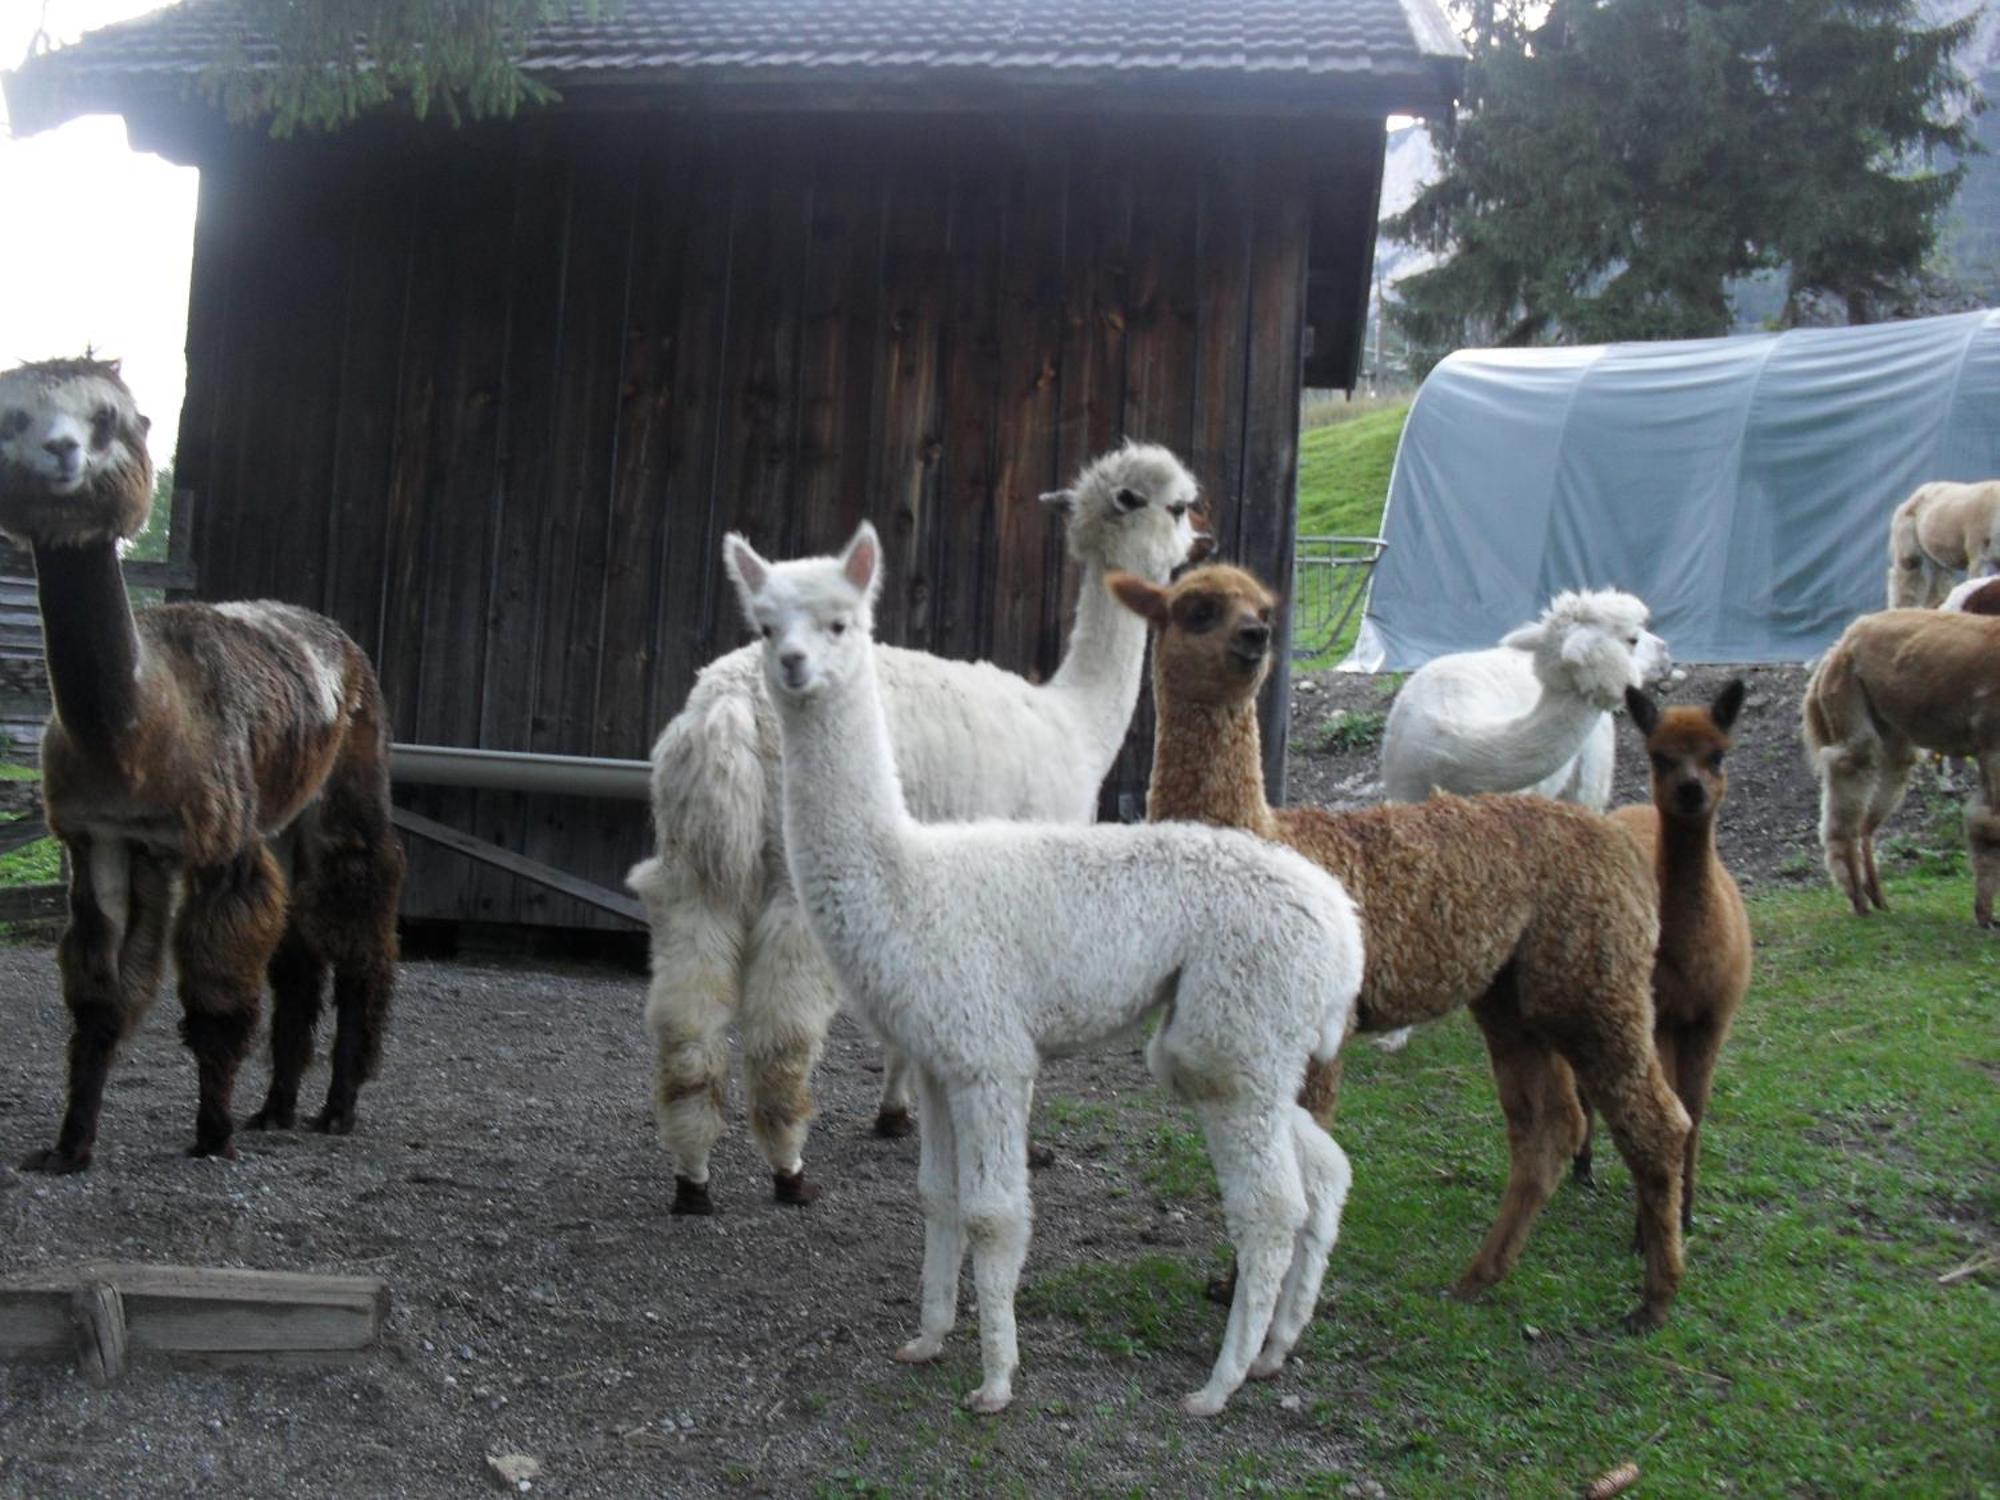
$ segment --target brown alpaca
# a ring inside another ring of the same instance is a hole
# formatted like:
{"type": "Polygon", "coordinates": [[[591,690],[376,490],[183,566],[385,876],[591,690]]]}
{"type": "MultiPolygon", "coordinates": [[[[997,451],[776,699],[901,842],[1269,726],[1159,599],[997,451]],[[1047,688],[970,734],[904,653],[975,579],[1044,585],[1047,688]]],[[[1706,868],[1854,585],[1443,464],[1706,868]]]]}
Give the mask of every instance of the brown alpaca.
{"type": "MultiPolygon", "coordinates": [[[[1625,699],[1633,722],[1646,737],[1654,803],[1617,808],[1610,816],[1637,841],[1656,870],[1661,896],[1661,931],[1653,975],[1656,1044],[1663,1069],[1691,1119],[1683,1169],[1680,1220],[1684,1232],[1692,1227],[1699,1136],[1719,1052],[1750,981],[1752,946],[1748,917],[1738,887],[1715,851],[1715,818],[1728,789],[1724,761],[1730,730],[1744,702],[1744,683],[1734,678],[1708,707],[1658,708],[1645,692],[1629,688],[1625,699]]],[[[1588,1136],[1576,1162],[1578,1179],[1589,1182],[1591,1146],[1588,1136]]]]}
{"type": "MultiPolygon", "coordinates": [[[[1242,828],[1287,844],[1339,877],[1357,903],[1364,925],[1365,971],[1355,1010],[1361,1031],[1387,1031],[1468,1007],[1485,1035],[1507,1124],[1511,1169],[1494,1225],[1453,1293],[1472,1298],[1508,1274],[1585,1130],[1575,1078],[1604,1100],[1614,1137],[1632,1168],[1648,1233],[1643,1300],[1627,1321],[1642,1330],[1663,1324],[1683,1274],[1677,1205],[1687,1121],[1654,1055],[1650,984],[1657,927],[1654,882],[1636,846],[1598,813],[1529,795],[1451,796],[1348,813],[1269,807],[1263,793],[1255,698],[1269,671],[1273,595],[1241,569],[1199,568],[1165,590],[1122,574],[1109,580],[1114,594],[1156,627],[1154,681],[1158,720],[1148,816],[1242,828]]],[[[1337,1092],[1337,1066],[1309,1072],[1302,1101],[1325,1123],[1337,1092]]]]}
{"type": "Polygon", "coordinates": [[[1815,668],[1802,705],[1803,736],[1822,791],[1820,833],[1827,871],[1859,916],[1887,907],[1875,864],[1874,835],[1900,804],[1921,748],[1976,761],[1976,771],[1964,818],[1975,879],[1974,916],[1981,927],[1993,926],[1995,897],[2000,894],[2000,617],[1904,608],[1867,615],[1853,622],[1815,668]]]}
{"type": "Polygon", "coordinates": [[[272,1081],[252,1128],[292,1126],[300,1076],[310,1057],[327,968],[333,969],[337,1026],[329,1094],[313,1128],[343,1135],[353,1129],[358,1088],[376,1067],[394,978],[396,906],[404,860],[389,824],[386,721],[375,677],[361,650],[328,619],[270,602],[129,609],[117,547],[146,523],[153,477],[141,418],[115,365],[86,359],[23,365],[0,376],[0,528],[34,550],[54,710],[42,747],[47,819],[70,857],[70,920],[57,951],[63,994],[72,1017],[67,1106],[55,1145],[27,1157],[23,1170],[71,1173],[91,1164],[108,1064],[156,992],[170,943],[179,977],[183,1038],[198,1065],[199,1099],[192,1156],[234,1156],[231,1098],[235,1073],[252,1040],[266,976],[273,990],[272,1081]]]}

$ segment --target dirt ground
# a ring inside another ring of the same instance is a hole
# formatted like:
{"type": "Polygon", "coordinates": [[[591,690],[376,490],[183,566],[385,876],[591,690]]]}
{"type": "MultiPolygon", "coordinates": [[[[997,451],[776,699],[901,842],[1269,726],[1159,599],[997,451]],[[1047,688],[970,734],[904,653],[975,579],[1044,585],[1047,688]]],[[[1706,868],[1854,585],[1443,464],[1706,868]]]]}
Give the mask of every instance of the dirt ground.
{"type": "MultiPolygon", "coordinates": [[[[640,975],[610,967],[498,961],[406,964],[384,1076],[365,1091],[357,1135],[244,1135],[238,1162],[189,1161],[194,1082],[166,1001],[112,1077],[95,1169],[76,1179],[31,1178],[0,1166],[0,1273],[97,1257],[380,1274],[393,1289],[386,1347],[347,1368],[275,1372],[185,1370],[140,1362],[117,1387],[94,1392],[66,1365],[0,1365],[0,1495],[121,1497],[178,1494],[463,1496],[486,1487],[488,1454],[527,1453],[543,1463],[536,1495],[587,1496],[856,1493],[859,1469],[932,1493],[987,1492],[976,1458],[1026,1491],[1191,1492],[1186,1480],[1245,1452],[1283,1453],[1286,1471],[1344,1474],[1348,1493],[1381,1494],[1334,1429],[1284,1401],[1284,1383],[1247,1393],[1220,1423],[1185,1422],[1172,1402],[1203,1379],[1213,1342],[1141,1363],[1107,1357],[1065,1319],[1025,1315],[1015,1410],[975,1429],[954,1403],[977,1379],[968,1316],[942,1367],[918,1372],[892,1364],[887,1352],[914,1329],[920,1246],[914,1140],[879,1142],[864,1132],[878,1078],[875,1050],[843,1019],[817,1078],[823,1113],[808,1158],[827,1195],[809,1211],[776,1206],[738,1118],[718,1154],[715,1219],[671,1219],[667,1170],[649,1121],[640,975]]],[[[1152,1122],[1180,1119],[1155,1094],[1135,1052],[1051,1065],[1043,1097],[1119,1107],[1116,1132],[1036,1122],[1060,1158],[1035,1178],[1037,1229],[1027,1279],[1094,1259],[1098,1246],[1202,1257],[1221,1239],[1212,1214],[1161,1200],[1143,1185],[1152,1122]]],[[[1814,796],[1796,742],[1798,670],[1754,669],[1723,833],[1729,859],[1753,881],[1813,877],[1814,796]]],[[[47,947],[0,946],[0,1161],[13,1162],[52,1136],[67,1027],[47,947]]],[[[1330,711],[1387,707],[1381,683],[1324,675],[1297,694],[1291,797],[1331,802],[1366,798],[1374,751],[1319,755],[1308,748],[1330,711]]],[[[1669,698],[1706,698],[1727,674],[1700,669],[1669,698]]],[[[1621,728],[1621,793],[1637,794],[1638,756],[1621,728]]],[[[238,1105],[261,1097],[262,1062],[247,1068],[238,1105]]]]}

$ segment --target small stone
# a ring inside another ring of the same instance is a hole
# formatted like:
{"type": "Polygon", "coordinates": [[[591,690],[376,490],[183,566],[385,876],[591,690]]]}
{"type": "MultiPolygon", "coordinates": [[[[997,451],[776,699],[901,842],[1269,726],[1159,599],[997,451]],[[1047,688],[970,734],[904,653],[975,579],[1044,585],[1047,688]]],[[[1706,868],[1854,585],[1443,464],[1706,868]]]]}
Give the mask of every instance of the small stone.
{"type": "Polygon", "coordinates": [[[459,1344],[453,1351],[456,1357],[462,1361],[471,1361],[474,1357],[474,1352],[470,1344],[459,1344]]]}
{"type": "Polygon", "coordinates": [[[1303,1410],[1303,1403],[1299,1395],[1293,1394],[1282,1397],[1278,1403],[1280,1409],[1289,1413],[1297,1413],[1303,1410]]]}
{"type": "Polygon", "coordinates": [[[1357,1497],[1361,1500],[1386,1500],[1386,1491],[1380,1483],[1368,1478],[1358,1478],[1348,1482],[1342,1489],[1342,1495],[1357,1497]]]}
{"type": "Polygon", "coordinates": [[[1310,680],[1304,680],[1296,684],[1296,690],[1303,694],[1313,694],[1319,691],[1318,685],[1310,680]]]}
{"type": "Polygon", "coordinates": [[[1525,1324],[1522,1330],[1524,1339],[1531,1343],[1540,1341],[1544,1336],[1543,1332],[1538,1326],[1531,1324],[1525,1324]]]}
{"type": "Polygon", "coordinates": [[[499,1489],[524,1493],[531,1489],[534,1480],[541,1474],[540,1459],[524,1454],[488,1455],[487,1461],[489,1475],[499,1489]]]}

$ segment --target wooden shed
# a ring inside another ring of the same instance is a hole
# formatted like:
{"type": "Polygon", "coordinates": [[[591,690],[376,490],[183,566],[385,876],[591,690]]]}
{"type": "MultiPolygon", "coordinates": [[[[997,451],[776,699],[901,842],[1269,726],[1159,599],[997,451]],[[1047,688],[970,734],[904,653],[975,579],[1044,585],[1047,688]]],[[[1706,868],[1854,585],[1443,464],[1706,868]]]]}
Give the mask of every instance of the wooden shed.
{"type": "MultiPolygon", "coordinates": [[[[737,527],[774,556],[830,547],[870,516],[888,543],[885,639],[1045,675],[1059,658],[1069,605],[1058,530],[1034,499],[1125,434],[1171,445],[1197,472],[1222,553],[1277,581],[1290,577],[1300,385],[1352,386],[1364,323],[1387,114],[1441,111],[1455,84],[1459,47],[1431,0],[633,0],[597,22],[546,27],[529,45],[526,66],[563,98],[506,122],[454,127],[387,117],[288,142],[224,124],[194,85],[232,13],[221,0],[194,0],[32,60],[6,81],[17,131],[33,132],[86,112],[122,113],[134,144],[202,169],[176,482],[197,500],[192,554],[204,598],[278,597],[327,611],[377,659],[400,742],[641,759],[705,661],[743,640],[717,561],[722,532],[737,527]]],[[[402,786],[398,802],[494,844],[612,888],[646,847],[649,820],[634,802],[402,786]]],[[[413,845],[407,917],[577,927],[615,918],[432,845],[413,845]]],[[[1108,816],[1142,811],[1151,719],[1145,713],[1104,795],[1108,816]]],[[[1281,793],[1287,682],[1282,668],[1266,703],[1267,776],[1281,793]]]]}

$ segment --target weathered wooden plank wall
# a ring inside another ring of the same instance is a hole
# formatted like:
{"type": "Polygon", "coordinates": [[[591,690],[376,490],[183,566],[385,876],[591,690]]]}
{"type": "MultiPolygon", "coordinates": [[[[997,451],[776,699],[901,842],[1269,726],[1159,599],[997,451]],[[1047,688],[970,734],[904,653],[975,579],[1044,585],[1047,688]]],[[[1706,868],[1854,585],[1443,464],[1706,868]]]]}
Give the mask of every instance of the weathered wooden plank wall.
{"type": "MultiPolygon", "coordinates": [[[[178,476],[204,498],[196,556],[206,597],[278,596],[327,610],[376,657],[400,740],[642,758],[702,663],[742,639],[715,557],[722,531],[739,527],[779,554],[836,545],[863,514],[883,528],[890,563],[884,638],[1046,675],[1058,661],[1074,587],[1036,496],[1125,434],[1170,444],[1197,470],[1222,550],[1277,581],[1288,578],[1311,233],[1372,213],[1379,124],[1092,118],[982,120],[639,115],[558,118],[481,130],[348,134],[323,143],[246,142],[203,172],[178,476]]],[[[649,836],[639,808],[430,789],[409,795],[415,809],[591,879],[614,885],[649,836]]],[[[601,920],[573,902],[419,846],[407,890],[408,915],[569,926],[601,920]]],[[[1148,707],[1106,791],[1108,813],[1140,808],[1152,732],[1148,707]]],[[[1269,773],[1280,776],[1285,720],[1266,709],[1269,773]]],[[[1355,335],[1351,325],[1317,329],[1320,348],[1355,335]]],[[[1338,307],[1316,266],[1314,301],[1338,307]]]]}

